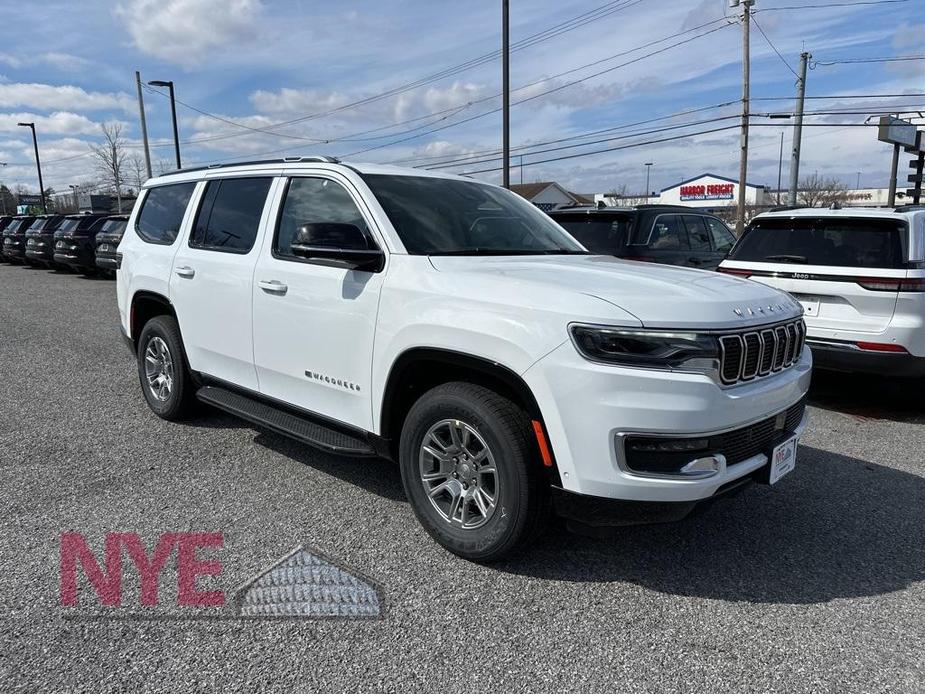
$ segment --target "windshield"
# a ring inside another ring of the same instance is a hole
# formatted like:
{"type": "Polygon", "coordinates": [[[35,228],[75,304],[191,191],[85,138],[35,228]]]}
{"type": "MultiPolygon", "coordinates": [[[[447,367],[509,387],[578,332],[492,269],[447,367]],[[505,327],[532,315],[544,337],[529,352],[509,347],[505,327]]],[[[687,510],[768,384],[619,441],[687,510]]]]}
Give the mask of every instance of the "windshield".
{"type": "Polygon", "coordinates": [[[11,234],[19,230],[25,220],[23,219],[14,219],[4,231],[4,233],[9,233],[11,234]]]}
{"type": "Polygon", "coordinates": [[[587,215],[571,214],[561,214],[552,217],[587,249],[595,254],[612,255],[618,252],[628,242],[628,233],[632,220],[632,216],[627,214],[611,215],[591,214],[587,215]]]}
{"type": "Polygon", "coordinates": [[[64,220],[58,230],[61,231],[71,231],[77,228],[78,224],[80,223],[80,219],[69,219],[64,220]]]}
{"type": "Polygon", "coordinates": [[[519,196],[503,189],[472,181],[410,176],[366,175],[365,180],[383,207],[408,252],[413,255],[511,255],[587,253],[543,212],[519,196]]]}
{"type": "Polygon", "coordinates": [[[51,218],[39,218],[29,229],[29,231],[39,231],[44,230],[46,226],[50,226],[51,218]]]}
{"type": "Polygon", "coordinates": [[[112,220],[107,220],[102,227],[101,231],[107,233],[123,232],[127,224],[127,220],[116,219],[112,220]]]}
{"type": "Polygon", "coordinates": [[[882,268],[903,268],[902,233],[906,224],[895,220],[870,218],[812,218],[776,218],[758,219],[754,221],[730,254],[729,259],[742,261],[787,263],[830,266],[882,268]]]}

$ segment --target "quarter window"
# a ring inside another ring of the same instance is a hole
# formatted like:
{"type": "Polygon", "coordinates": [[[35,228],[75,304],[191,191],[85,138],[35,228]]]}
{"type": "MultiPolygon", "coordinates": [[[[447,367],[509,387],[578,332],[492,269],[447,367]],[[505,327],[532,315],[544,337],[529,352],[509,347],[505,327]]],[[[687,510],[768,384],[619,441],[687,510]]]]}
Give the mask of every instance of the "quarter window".
{"type": "Polygon", "coordinates": [[[263,177],[259,178],[235,178],[212,180],[208,182],[189,241],[190,247],[219,251],[246,254],[253,248],[272,178],[263,177]]]}
{"type": "Polygon", "coordinates": [[[716,251],[727,252],[733,247],[735,241],[735,237],[725,224],[718,219],[711,217],[704,217],[712,237],[716,251]]]}
{"type": "Polygon", "coordinates": [[[363,217],[350,195],[344,187],[332,180],[319,178],[292,178],[288,187],[285,198],[273,249],[275,254],[287,258],[296,258],[290,248],[299,227],[311,223],[338,223],[353,224],[365,233],[371,247],[375,245],[363,217]]]}
{"type": "Polygon", "coordinates": [[[148,191],[135,225],[137,233],[144,241],[156,244],[169,245],[173,243],[179,231],[186,209],[195,187],[193,182],[154,187],[148,191]]]}

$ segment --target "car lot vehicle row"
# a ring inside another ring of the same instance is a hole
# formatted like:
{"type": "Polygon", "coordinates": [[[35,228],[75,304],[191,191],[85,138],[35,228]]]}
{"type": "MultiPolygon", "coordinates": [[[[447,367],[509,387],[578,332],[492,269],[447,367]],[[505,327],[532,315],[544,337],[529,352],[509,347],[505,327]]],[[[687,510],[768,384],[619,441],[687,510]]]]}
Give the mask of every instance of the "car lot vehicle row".
{"type": "Polygon", "coordinates": [[[781,291],[736,277],[680,267],[628,262],[590,252],[543,213],[508,190],[465,178],[387,166],[352,164],[319,157],[182,171],[147,181],[118,248],[117,292],[123,332],[137,358],[139,380],[148,406],[163,419],[181,419],[197,399],[336,454],[383,455],[398,461],[407,496],[424,528],[447,549],[473,560],[496,560],[527,540],[539,528],[549,506],[577,525],[598,527],[683,518],[697,503],[733,491],[753,480],[773,483],[793,468],[797,440],[807,423],[804,405],[813,360],[803,343],[802,305],[781,291]]]}
{"type": "Polygon", "coordinates": [[[47,214],[49,215],[0,217],[0,230],[2,237],[0,260],[15,263],[22,263],[58,269],[69,268],[88,274],[94,274],[99,270],[112,276],[115,260],[115,252],[127,219],[127,215],[97,214],[85,214],[69,215],[47,214]],[[99,251],[101,245],[106,246],[99,251]]]}

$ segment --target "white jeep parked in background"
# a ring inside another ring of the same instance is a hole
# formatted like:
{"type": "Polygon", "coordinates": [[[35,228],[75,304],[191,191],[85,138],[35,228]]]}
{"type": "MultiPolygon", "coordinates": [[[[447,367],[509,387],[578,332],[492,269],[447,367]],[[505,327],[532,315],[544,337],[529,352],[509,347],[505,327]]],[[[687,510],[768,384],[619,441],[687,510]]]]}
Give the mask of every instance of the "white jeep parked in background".
{"type": "Polygon", "coordinates": [[[175,172],[146,182],[119,247],[118,298],[122,329],[136,355],[142,391],[151,409],[166,420],[179,419],[196,399],[332,453],[387,456],[398,461],[407,497],[421,523],[438,542],[461,556],[484,561],[499,558],[537,532],[551,504],[561,516],[588,527],[680,519],[699,502],[739,488],[753,479],[772,483],[793,468],[811,370],[800,304],[776,289],[721,274],[591,255],[550,218],[521,198],[499,187],[461,177],[376,165],[348,165],[323,156],[175,172]]]}
{"type": "Polygon", "coordinates": [[[817,368],[876,373],[892,376],[925,377],[925,207],[903,209],[796,209],[766,213],[756,216],[718,270],[725,273],[746,277],[792,293],[804,306],[808,345],[812,347],[817,368]]]}

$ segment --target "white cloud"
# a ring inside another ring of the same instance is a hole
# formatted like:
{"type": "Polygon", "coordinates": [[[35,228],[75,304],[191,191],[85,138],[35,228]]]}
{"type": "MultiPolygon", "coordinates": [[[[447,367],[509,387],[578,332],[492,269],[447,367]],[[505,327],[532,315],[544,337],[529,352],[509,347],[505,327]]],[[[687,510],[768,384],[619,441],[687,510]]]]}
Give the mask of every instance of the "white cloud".
{"type": "Polygon", "coordinates": [[[54,85],[35,83],[1,83],[0,88],[0,107],[6,108],[15,107],[24,107],[42,110],[62,109],[79,110],[97,110],[118,109],[129,111],[137,109],[136,102],[127,94],[119,93],[88,92],[79,87],[67,85],[54,85]]]}
{"type": "Polygon", "coordinates": [[[45,64],[61,70],[71,71],[85,68],[90,65],[90,61],[75,55],[59,52],[46,52],[42,53],[28,53],[24,56],[16,55],[9,53],[0,53],[0,62],[16,69],[45,64]]]}
{"type": "MultiPolygon", "coordinates": [[[[256,23],[263,9],[260,0],[130,0],[117,6],[116,15],[123,21],[136,47],[144,53],[187,67],[199,64],[212,52],[233,42],[244,42],[254,37],[256,23]]],[[[239,43],[233,48],[236,52],[242,50],[239,43]]]]}
{"type": "Polygon", "coordinates": [[[45,134],[64,135],[100,135],[100,124],[89,119],[85,116],[66,111],[56,111],[47,116],[29,112],[9,113],[0,113],[0,132],[12,133],[17,132],[22,133],[23,129],[18,126],[18,122],[34,122],[40,138],[45,134]]]}

